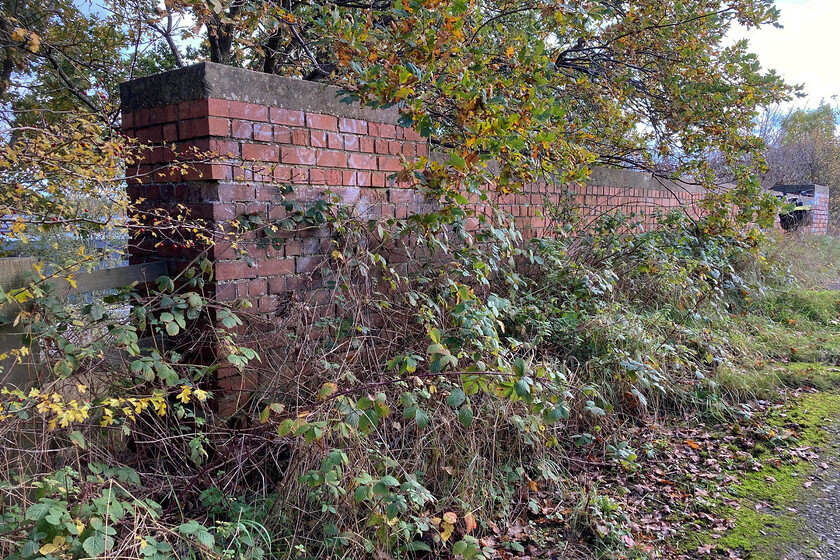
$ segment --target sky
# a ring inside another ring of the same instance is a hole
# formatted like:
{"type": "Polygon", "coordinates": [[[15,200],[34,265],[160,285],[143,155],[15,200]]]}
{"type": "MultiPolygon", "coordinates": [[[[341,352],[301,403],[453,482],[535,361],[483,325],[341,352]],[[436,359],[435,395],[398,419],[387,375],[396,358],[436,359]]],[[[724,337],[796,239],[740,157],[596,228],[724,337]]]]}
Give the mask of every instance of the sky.
{"type": "Polygon", "coordinates": [[[763,27],[757,30],[739,30],[732,34],[738,38],[747,38],[750,43],[750,51],[756,53],[765,69],[774,68],[788,83],[801,84],[807,97],[793,101],[792,106],[813,108],[819,105],[821,98],[836,108],[840,102],[840,27],[840,0],[776,0],[776,5],[781,13],[780,22],[784,28],[763,27]]]}

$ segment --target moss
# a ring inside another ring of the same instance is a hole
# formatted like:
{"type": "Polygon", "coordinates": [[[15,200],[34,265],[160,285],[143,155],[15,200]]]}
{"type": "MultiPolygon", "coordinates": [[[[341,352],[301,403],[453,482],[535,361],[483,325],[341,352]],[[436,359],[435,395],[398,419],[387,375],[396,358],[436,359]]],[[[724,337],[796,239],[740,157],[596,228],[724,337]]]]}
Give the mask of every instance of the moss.
{"type": "MultiPolygon", "coordinates": [[[[800,462],[765,468],[760,471],[747,474],[740,483],[732,488],[732,496],[741,506],[736,510],[729,508],[729,513],[734,516],[735,524],[729,532],[716,541],[708,534],[700,539],[707,543],[715,542],[721,550],[731,549],[741,551],[747,559],[780,560],[793,542],[806,546],[816,541],[816,536],[807,529],[800,518],[788,509],[808,499],[810,491],[803,487],[803,482],[814,470],[814,466],[807,462],[800,462]]],[[[784,416],[776,415],[768,419],[768,427],[780,427],[793,421],[799,425],[798,444],[814,447],[824,446],[829,440],[829,435],[822,427],[825,423],[840,416],[840,395],[819,393],[800,398],[784,416]]],[[[768,456],[759,456],[758,460],[767,460],[768,456]]],[[[726,514],[726,508],[721,508],[722,512],[726,514]]]]}

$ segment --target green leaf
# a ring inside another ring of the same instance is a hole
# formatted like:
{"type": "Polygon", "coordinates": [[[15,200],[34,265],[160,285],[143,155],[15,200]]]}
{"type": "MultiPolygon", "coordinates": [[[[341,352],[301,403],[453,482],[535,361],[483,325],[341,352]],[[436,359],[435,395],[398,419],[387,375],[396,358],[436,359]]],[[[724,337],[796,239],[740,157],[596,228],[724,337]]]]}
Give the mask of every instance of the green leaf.
{"type": "Polygon", "coordinates": [[[385,475],[380,481],[380,482],[390,487],[397,486],[400,484],[398,480],[394,477],[389,475],[385,475]]]}
{"type": "Polygon", "coordinates": [[[25,516],[27,520],[37,521],[42,519],[48,515],[50,510],[50,506],[48,504],[38,503],[27,508],[25,516]]]}
{"type": "Polygon", "coordinates": [[[102,555],[107,551],[113,548],[114,544],[114,539],[110,536],[102,534],[101,532],[95,531],[82,543],[83,548],[88,555],[93,558],[97,558],[102,555]]]}
{"type": "Polygon", "coordinates": [[[521,358],[517,358],[512,365],[512,369],[515,376],[520,378],[526,376],[526,366],[525,361],[521,358]]]}
{"type": "Polygon", "coordinates": [[[86,446],[85,438],[81,432],[77,430],[69,434],[69,438],[72,443],[80,448],[84,450],[86,446]]]}
{"type": "Polygon", "coordinates": [[[280,424],[278,430],[278,436],[283,437],[289,434],[292,430],[294,426],[294,420],[290,419],[284,419],[280,424]]]}
{"type": "Polygon", "coordinates": [[[463,390],[459,388],[454,388],[447,397],[446,401],[449,406],[456,408],[460,406],[465,402],[466,398],[465,394],[463,390]]]}
{"type": "Polygon", "coordinates": [[[200,530],[196,536],[198,541],[203,545],[209,548],[213,548],[215,544],[215,540],[212,534],[205,530],[200,530]]]}
{"type": "Polygon", "coordinates": [[[415,412],[414,417],[415,422],[420,429],[424,429],[428,426],[429,422],[429,418],[427,414],[421,408],[417,408],[415,412]]]}
{"type": "Polygon", "coordinates": [[[413,541],[407,545],[406,544],[405,550],[409,552],[428,552],[430,553],[434,551],[428,544],[422,541],[413,541]]]}
{"type": "Polygon", "coordinates": [[[474,418],[473,411],[468,405],[464,405],[459,411],[458,418],[462,425],[466,427],[470,427],[473,422],[474,418]]]}

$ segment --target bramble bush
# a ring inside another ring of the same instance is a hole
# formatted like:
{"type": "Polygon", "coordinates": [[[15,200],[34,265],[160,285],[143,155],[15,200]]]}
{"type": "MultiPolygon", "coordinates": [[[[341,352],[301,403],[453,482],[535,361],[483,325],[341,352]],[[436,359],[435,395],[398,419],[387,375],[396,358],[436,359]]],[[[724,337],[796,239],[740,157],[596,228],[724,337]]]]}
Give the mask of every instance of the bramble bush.
{"type": "MultiPolygon", "coordinates": [[[[326,200],[305,208],[290,203],[290,224],[241,216],[233,230],[242,233],[324,225],[334,231],[334,248],[322,288],[338,311],[325,317],[311,300],[292,301],[283,318],[240,317],[244,309],[226,308],[201,295],[211,267],[204,259],[175,278],[160,278],[143,292],[126,289],[83,304],[55,297],[44,277],[6,299],[33,298],[33,308],[20,316],[45,357],[50,375],[34,390],[5,390],[3,428],[10,442],[16,433],[39,432],[26,464],[9,460],[3,490],[13,503],[4,510],[5,553],[11,558],[85,557],[112,553],[144,558],[209,557],[297,557],[459,554],[466,558],[492,557],[499,545],[516,550],[517,542],[501,542],[496,532],[525,512],[540,513],[537,491],[563,491],[572,449],[631,470],[639,453],[621,439],[621,422],[678,407],[703,408],[700,396],[714,393],[715,369],[729,358],[729,348],[717,346],[709,328],[731,311],[743,307],[756,287],[733,263],[754,261],[760,254],[759,236],[731,231],[713,235],[703,222],[678,213],[662,216],[656,229],[644,230],[634,216],[607,215],[583,231],[570,207],[554,209],[555,237],[525,241],[505,215],[477,216],[457,203],[439,213],[446,219],[364,220],[326,200]],[[220,418],[213,410],[212,373],[219,363],[204,364],[185,358],[210,341],[230,350],[227,362],[258,370],[267,381],[231,418],[220,418]],[[386,256],[399,246],[409,262],[398,268],[386,256]],[[213,315],[218,329],[190,328],[213,315]],[[472,232],[463,225],[474,216],[481,226],[472,232]],[[79,341],[69,335],[74,329],[88,334],[79,341]]],[[[611,506],[567,518],[605,551],[621,545],[627,520],[611,506]]],[[[8,458],[25,451],[21,446],[6,451],[8,458]]]]}

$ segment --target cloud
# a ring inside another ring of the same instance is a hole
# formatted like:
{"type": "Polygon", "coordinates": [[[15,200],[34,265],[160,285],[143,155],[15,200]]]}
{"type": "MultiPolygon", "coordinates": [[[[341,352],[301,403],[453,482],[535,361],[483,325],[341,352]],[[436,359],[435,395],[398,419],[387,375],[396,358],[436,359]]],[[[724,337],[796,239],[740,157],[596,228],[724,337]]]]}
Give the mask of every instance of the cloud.
{"type": "Polygon", "coordinates": [[[766,27],[756,30],[735,30],[732,37],[749,39],[750,51],[756,53],[765,69],[774,69],[789,83],[803,85],[803,92],[809,96],[794,103],[798,105],[816,106],[822,98],[834,104],[830,99],[835,94],[840,100],[840,33],[837,28],[840,21],[840,0],[778,0],[777,5],[781,12],[780,23],[785,27],[781,29],[766,27]]]}

